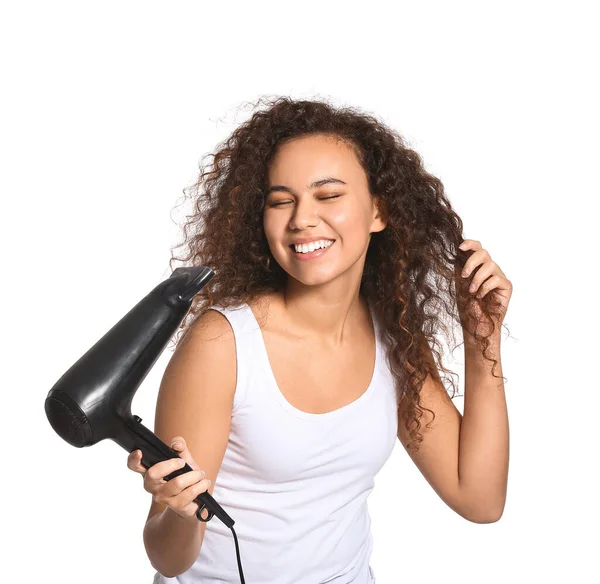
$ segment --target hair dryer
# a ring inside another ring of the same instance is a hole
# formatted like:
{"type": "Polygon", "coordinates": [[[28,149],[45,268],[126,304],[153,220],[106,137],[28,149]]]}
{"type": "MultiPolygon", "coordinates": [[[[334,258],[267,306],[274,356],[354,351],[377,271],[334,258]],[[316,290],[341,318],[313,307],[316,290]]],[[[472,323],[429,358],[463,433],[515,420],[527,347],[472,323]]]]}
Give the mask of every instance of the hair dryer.
{"type": "MultiPolygon", "coordinates": [[[[176,268],[169,278],[158,285],[67,370],[51,389],[45,401],[45,411],[52,428],[68,443],[79,448],[93,445],[104,439],[111,439],[130,453],[139,448],[142,453],[142,464],[147,468],[170,458],[179,458],[178,454],[141,423],[141,417],[131,414],[131,402],[136,391],[153,366],[191,306],[192,299],[215,275],[207,266],[176,268]]],[[[236,534],[233,529],[234,521],[206,490],[194,499],[199,505],[196,515],[199,520],[207,522],[215,515],[233,531],[241,580],[244,583],[236,534]],[[200,515],[205,508],[208,514],[205,520],[200,515]]],[[[167,481],[193,469],[187,464],[163,478],[167,481]]]]}

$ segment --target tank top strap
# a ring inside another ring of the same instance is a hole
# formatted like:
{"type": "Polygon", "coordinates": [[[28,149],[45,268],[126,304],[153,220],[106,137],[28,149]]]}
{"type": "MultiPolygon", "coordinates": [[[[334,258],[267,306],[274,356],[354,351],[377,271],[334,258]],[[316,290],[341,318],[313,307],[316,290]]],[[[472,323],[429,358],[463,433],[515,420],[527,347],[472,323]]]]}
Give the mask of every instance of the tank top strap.
{"type": "Polygon", "coordinates": [[[228,320],[233,330],[236,348],[236,386],[233,405],[232,414],[236,414],[246,401],[248,388],[251,387],[251,380],[254,365],[262,356],[260,352],[261,332],[257,322],[248,304],[244,303],[238,306],[225,308],[219,305],[215,305],[210,308],[222,313],[228,320]]]}

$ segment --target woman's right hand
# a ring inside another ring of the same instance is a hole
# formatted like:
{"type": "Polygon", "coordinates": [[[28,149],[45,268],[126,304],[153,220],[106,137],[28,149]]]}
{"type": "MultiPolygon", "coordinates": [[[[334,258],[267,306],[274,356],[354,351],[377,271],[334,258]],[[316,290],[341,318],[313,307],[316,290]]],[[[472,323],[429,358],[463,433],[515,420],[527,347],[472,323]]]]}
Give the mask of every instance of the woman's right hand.
{"type": "MultiPolygon", "coordinates": [[[[143,485],[145,490],[152,494],[153,500],[169,507],[176,513],[186,519],[197,521],[196,513],[200,505],[193,500],[200,494],[207,491],[212,481],[205,479],[205,473],[201,470],[193,459],[182,437],[176,437],[171,440],[172,448],[179,453],[180,458],[175,458],[160,462],[147,469],[141,462],[142,454],[140,450],[135,450],[129,454],[127,462],[128,468],[143,475],[143,485]],[[193,470],[182,474],[168,481],[164,481],[164,477],[181,468],[180,460],[185,461],[193,470]]],[[[204,508],[203,517],[207,517],[208,511],[204,508]]]]}

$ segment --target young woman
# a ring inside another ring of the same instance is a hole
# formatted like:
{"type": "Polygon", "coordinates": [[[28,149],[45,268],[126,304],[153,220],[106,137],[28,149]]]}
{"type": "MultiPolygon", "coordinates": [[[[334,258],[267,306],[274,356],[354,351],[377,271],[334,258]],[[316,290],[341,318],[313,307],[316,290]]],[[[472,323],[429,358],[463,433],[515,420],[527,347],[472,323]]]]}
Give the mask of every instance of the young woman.
{"type": "Polygon", "coordinates": [[[367,502],[375,477],[399,440],[437,494],[457,513],[471,522],[486,523],[499,520],[505,504],[509,453],[508,421],[500,361],[500,330],[512,291],[511,283],[479,242],[462,238],[462,222],[449,203],[440,180],[425,171],[420,158],[398,134],[370,115],[320,102],[278,98],[237,128],[216,154],[211,168],[202,172],[193,189],[195,211],[185,228],[186,262],[212,267],[217,275],[194,300],[158,393],[155,434],[178,450],[194,470],[167,482],[163,478],[178,467],[175,459],[144,469],[138,450],[129,455],[128,468],[141,474],[152,501],[143,539],[158,582],[201,583],[240,582],[232,532],[216,518],[206,523],[197,520],[195,497],[207,489],[235,520],[245,581],[264,584],[368,584],[376,581],[369,563],[373,544],[367,502]],[[455,408],[438,372],[443,368],[435,334],[448,332],[453,321],[461,325],[465,346],[465,391],[464,416],[455,408]]]}

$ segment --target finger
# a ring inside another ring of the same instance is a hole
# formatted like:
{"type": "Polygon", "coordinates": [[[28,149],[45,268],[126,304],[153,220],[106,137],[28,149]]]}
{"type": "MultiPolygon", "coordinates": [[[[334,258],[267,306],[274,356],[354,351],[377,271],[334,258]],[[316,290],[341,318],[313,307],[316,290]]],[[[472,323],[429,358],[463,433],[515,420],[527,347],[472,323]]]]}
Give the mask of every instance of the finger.
{"type": "Polygon", "coordinates": [[[483,249],[479,249],[472,254],[465,263],[461,276],[464,278],[469,277],[474,270],[481,264],[487,260],[491,259],[487,251],[483,249]]]}
{"type": "Polygon", "coordinates": [[[185,442],[184,438],[180,436],[175,436],[171,441],[171,448],[172,448],[179,451],[185,449],[185,442]]]}
{"type": "Polygon", "coordinates": [[[130,453],[127,460],[127,464],[128,468],[136,472],[143,474],[148,470],[141,462],[142,456],[141,450],[135,450],[130,453]]]}
{"type": "Polygon", "coordinates": [[[496,290],[501,293],[505,290],[507,291],[511,290],[512,286],[509,280],[508,280],[502,276],[495,275],[488,279],[482,286],[477,295],[477,297],[481,298],[491,291],[496,290]]]}
{"type": "Polygon", "coordinates": [[[183,474],[176,477],[167,482],[167,484],[162,487],[163,496],[168,497],[173,497],[177,496],[186,489],[204,480],[205,478],[205,472],[200,470],[195,470],[183,474]]]}
{"type": "Polygon", "coordinates": [[[185,460],[190,467],[195,470],[199,468],[192,456],[192,455],[187,446],[187,444],[183,437],[176,437],[171,440],[171,448],[176,451],[183,460],[185,460]]]}
{"type": "Polygon", "coordinates": [[[466,239],[458,246],[462,251],[469,249],[477,250],[482,248],[481,244],[479,241],[470,239],[466,239]]]}
{"type": "MultiPolygon", "coordinates": [[[[208,490],[209,480],[200,478],[199,472],[196,476],[196,481],[188,485],[183,481],[174,482],[179,478],[173,479],[166,484],[160,487],[153,495],[154,500],[159,503],[163,503],[181,509],[185,508],[199,493],[208,490]],[[173,488],[178,482],[181,486],[176,489],[173,488]]],[[[198,471],[192,471],[179,476],[182,478],[187,475],[197,472],[198,471]]]]}
{"type": "Polygon", "coordinates": [[[477,292],[476,297],[479,298],[483,298],[491,289],[495,288],[498,282],[498,276],[493,276],[484,282],[483,284],[477,292]]]}
{"type": "Polygon", "coordinates": [[[489,261],[484,263],[473,277],[471,284],[469,287],[469,292],[474,293],[478,290],[483,283],[487,281],[489,277],[493,275],[495,270],[495,266],[494,262],[489,261]]]}
{"type": "Polygon", "coordinates": [[[146,478],[150,480],[160,482],[168,475],[184,466],[185,462],[182,458],[172,458],[167,460],[157,463],[149,468],[146,474],[146,478]]]}
{"type": "MultiPolygon", "coordinates": [[[[200,505],[195,500],[198,495],[208,491],[212,481],[204,479],[199,482],[189,487],[180,494],[170,500],[176,502],[175,504],[182,509],[185,514],[189,516],[195,516],[196,513],[200,505]]],[[[207,518],[207,513],[203,512],[203,517],[207,518]]]]}
{"type": "MultiPolygon", "coordinates": [[[[209,479],[204,479],[196,485],[190,488],[190,494],[192,498],[190,505],[191,509],[190,510],[193,515],[195,515],[200,505],[194,501],[197,496],[204,492],[209,492],[209,489],[212,483],[209,479]]],[[[205,520],[208,516],[209,511],[205,508],[201,514],[205,520]]]]}

